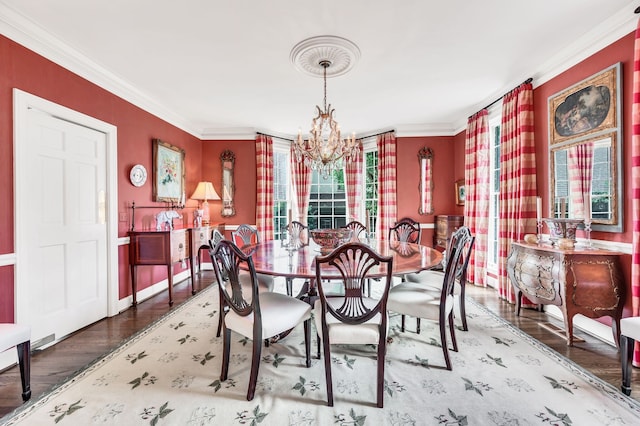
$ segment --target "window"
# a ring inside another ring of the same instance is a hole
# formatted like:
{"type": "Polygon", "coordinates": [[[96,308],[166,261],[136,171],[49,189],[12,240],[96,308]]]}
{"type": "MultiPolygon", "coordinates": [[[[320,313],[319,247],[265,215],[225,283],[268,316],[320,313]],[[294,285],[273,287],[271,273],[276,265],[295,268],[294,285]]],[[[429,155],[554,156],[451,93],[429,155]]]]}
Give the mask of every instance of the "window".
{"type": "Polygon", "coordinates": [[[347,212],[346,191],[344,181],[344,174],[343,170],[334,170],[329,177],[325,179],[316,171],[312,171],[312,179],[308,215],[307,217],[309,229],[337,228],[346,225],[347,221],[347,212]]]}
{"type": "Polygon", "coordinates": [[[364,152],[364,172],[365,176],[363,180],[365,187],[363,192],[364,196],[365,220],[369,222],[364,224],[368,228],[370,238],[376,239],[375,233],[377,220],[378,185],[378,153],[375,149],[375,142],[373,145],[374,149],[364,152]]]}
{"type": "MultiPolygon", "coordinates": [[[[343,226],[349,221],[347,205],[346,189],[343,170],[336,170],[326,179],[316,172],[312,172],[312,178],[307,223],[310,229],[325,228],[333,228],[343,226]]],[[[273,214],[275,239],[280,239],[284,230],[290,219],[290,213],[293,209],[293,200],[295,196],[290,174],[290,147],[288,141],[274,140],[273,151],[274,178],[273,189],[274,210],[273,214]]],[[[368,217],[368,227],[371,233],[375,232],[377,213],[378,187],[378,158],[375,138],[369,138],[363,145],[363,185],[361,207],[362,211],[356,214],[364,224],[368,217]]]]}
{"type": "MultiPolygon", "coordinates": [[[[499,210],[500,178],[500,145],[501,117],[499,116],[489,119],[490,142],[490,168],[491,172],[490,179],[490,190],[489,223],[487,241],[487,271],[497,273],[498,269],[499,243],[499,210]]],[[[491,283],[489,279],[486,282],[491,283]]]]}
{"type": "Polygon", "coordinates": [[[274,168],[273,173],[273,189],[274,193],[273,197],[274,209],[273,214],[274,228],[274,233],[275,239],[280,239],[284,229],[288,225],[289,209],[289,183],[290,181],[289,176],[290,172],[289,161],[289,155],[288,151],[276,150],[274,146],[273,159],[274,168]]]}

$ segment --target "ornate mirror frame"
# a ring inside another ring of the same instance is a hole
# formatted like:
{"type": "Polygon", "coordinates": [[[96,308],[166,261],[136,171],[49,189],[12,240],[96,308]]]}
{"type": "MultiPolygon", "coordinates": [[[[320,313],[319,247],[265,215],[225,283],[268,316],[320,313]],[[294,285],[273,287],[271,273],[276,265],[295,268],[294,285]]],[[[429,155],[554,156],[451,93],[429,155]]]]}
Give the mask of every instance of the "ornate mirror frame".
{"type": "Polygon", "coordinates": [[[590,212],[593,230],[609,232],[622,232],[624,223],[623,216],[623,201],[624,197],[622,159],[623,141],[622,137],[621,74],[621,63],[617,63],[548,98],[549,116],[549,180],[550,218],[581,219],[590,212]],[[588,179],[590,191],[576,201],[576,182],[588,179]],[[581,164],[586,164],[589,168],[586,172],[580,171],[581,164]]]}
{"type": "Polygon", "coordinates": [[[419,193],[419,206],[418,213],[421,215],[426,215],[433,214],[434,210],[433,203],[433,178],[432,174],[433,166],[433,159],[434,155],[431,148],[423,147],[419,150],[417,157],[418,156],[420,170],[419,193]]]}
{"type": "Polygon", "coordinates": [[[233,202],[235,189],[234,182],[234,177],[235,155],[231,150],[224,150],[220,156],[222,167],[222,206],[221,217],[230,217],[236,215],[234,204],[233,202]]]}

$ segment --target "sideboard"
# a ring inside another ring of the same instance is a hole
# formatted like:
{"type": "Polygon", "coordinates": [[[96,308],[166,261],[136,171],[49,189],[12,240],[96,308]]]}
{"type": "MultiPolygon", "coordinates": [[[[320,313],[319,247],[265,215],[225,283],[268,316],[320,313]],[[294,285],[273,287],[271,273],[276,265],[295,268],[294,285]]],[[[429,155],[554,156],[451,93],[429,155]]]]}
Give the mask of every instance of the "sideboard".
{"type": "Polygon", "coordinates": [[[173,264],[189,260],[192,294],[195,294],[194,279],[194,266],[192,257],[194,252],[194,230],[189,228],[166,231],[132,231],[128,232],[130,240],[129,245],[129,260],[131,275],[133,306],[137,306],[137,266],[142,265],[166,265],[168,277],[169,305],[173,305],[173,264]]]}
{"type": "Polygon", "coordinates": [[[446,250],[452,234],[460,227],[464,225],[464,217],[460,215],[437,215],[435,219],[435,230],[433,238],[433,248],[438,248],[439,247],[446,250]]]}
{"type": "Polygon", "coordinates": [[[613,319],[612,330],[616,344],[619,345],[620,321],[625,301],[625,285],[621,271],[620,258],[622,253],[599,249],[583,249],[561,250],[547,244],[530,244],[522,242],[513,242],[507,262],[508,275],[516,293],[516,314],[520,316],[521,300],[523,295],[533,303],[558,305],[563,313],[567,345],[573,345],[573,317],[578,313],[590,318],[609,316],[613,319]]]}

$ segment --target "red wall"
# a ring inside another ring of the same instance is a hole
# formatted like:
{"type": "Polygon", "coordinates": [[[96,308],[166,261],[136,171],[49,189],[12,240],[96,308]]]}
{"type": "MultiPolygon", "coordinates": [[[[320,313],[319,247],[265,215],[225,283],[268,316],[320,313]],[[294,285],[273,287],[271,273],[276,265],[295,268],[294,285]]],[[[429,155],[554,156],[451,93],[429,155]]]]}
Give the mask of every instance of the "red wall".
{"type": "MultiPolygon", "coordinates": [[[[434,223],[434,216],[442,214],[458,214],[458,209],[455,204],[455,198],[454,183],[456,179],[454,163],[462,161],[462,168],[464,164],[464,157],[458,158],[454,150],[453,138],[449,136],[441,136],[437,137],[397,137],[397,218],[410,217],[422,223],[434,223]],[[433,161],[433,199],[434,213],[430,215],[419,215],[419,164],[417,154],[422,147],[432,148],[434,154],[433,161]]],[[[433,229],[423,229],[422,236],[422,244],[432,246],[433,229]]]]}
{"type": "MultiPolygon", "coordinates": [[[[152,169],[152,138],[158,138],[185,149],[186,190],[188,196],[194,189],[200,177],[202,145],[199,139],[152,115],[4,37],[0,35],[0,157],[4,161],[0,171],[0,255],[14,252],[13,157],[13,103],[12,89],[17,88],[117,126],[118,132],[118,211],[130,215],[129,203],[135,200],[138,205],[148,205],[152,203],[152,188],[150,178],[143,187],[137,188],[130,184],[128,177],[131,166],[141,162],[150,173],[152,169]]],[[[0,321],[12,321],[14,316],[14,293],[13,266],[0,268],[0,321]]],[[[119,262],[120,299],[131,293],[129,280],[127,250],[123,247],[119,247],[119,262]]],[[[161,268],[147,268],[152,271],[141,275],[139,288],[143,288],[166,277],[161,268]]],[[[119,223],[118,236],[125,236],[130,224],[126,221],[119,223]]]]}

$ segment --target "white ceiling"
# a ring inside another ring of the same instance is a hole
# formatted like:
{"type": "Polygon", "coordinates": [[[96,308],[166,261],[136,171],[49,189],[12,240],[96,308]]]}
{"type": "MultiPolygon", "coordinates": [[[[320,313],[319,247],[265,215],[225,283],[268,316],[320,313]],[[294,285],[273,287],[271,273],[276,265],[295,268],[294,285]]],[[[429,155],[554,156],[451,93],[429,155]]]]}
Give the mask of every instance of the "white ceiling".
{"type": "Polygon", "coordinates": [[[308,130],[317,104],[322,104],[322,80],[298,71],[288,59],[293,46],[304,39],[324,34],[348,38],[360,48],[361,59],[349,73],[328,80],[328,101],[336,110],[335,116],[343,130],[361,136],[393,128],[401,135],[451,135],[463,128],[469,116],[531,76],[535,87],[634,29],[639,15],[633,15],[637,2],[626,0],[480,0],[400,0],[268,0],[0,0],[0,29],[2,33],[200,138],[229,138],[250,137],[255,130],[286,138],[308,130]]]}

